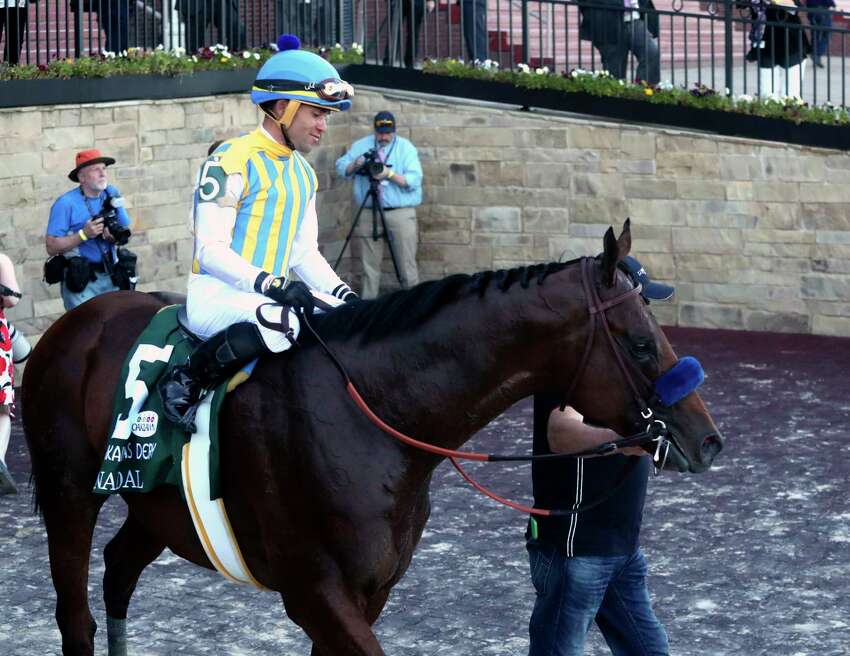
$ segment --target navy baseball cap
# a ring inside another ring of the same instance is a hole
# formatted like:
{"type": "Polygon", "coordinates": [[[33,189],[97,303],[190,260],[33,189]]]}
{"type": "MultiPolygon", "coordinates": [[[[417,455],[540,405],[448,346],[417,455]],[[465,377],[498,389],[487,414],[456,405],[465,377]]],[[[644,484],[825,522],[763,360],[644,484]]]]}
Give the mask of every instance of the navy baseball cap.
{"type": "Polygon", "coordinates": [[[634,283],[642,286],[641,295],[647,300],[667,300],[673,296],[675,289],[671,286],[652,281],[645,269],[638,260],[630,256],[625,256],[619,263],[620,268],[627,273],[634,283]]]}
{"type": "Polygon", "coordinates": [[[377,133],[391,133],[396,131],[396,123],[393,114],[388,111],[381,111],[376,114],[374,118],[374,128],[377,133]]]}

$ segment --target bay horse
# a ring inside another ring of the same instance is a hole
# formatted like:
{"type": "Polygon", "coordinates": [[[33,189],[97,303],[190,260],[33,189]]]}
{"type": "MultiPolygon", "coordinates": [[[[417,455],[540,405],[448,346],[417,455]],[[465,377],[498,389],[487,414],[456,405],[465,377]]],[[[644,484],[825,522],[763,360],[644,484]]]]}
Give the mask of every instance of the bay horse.
{"type": "MultiPolygon", "coordinates": [[[[341,307],[313,323],[377,414],[398,430],[441,447],[455,449],[516,401],[540,391],[572,392],[568,401],[591,421],[627,435],[645,426],[622,364],[652,381],[675,364],[676,357],[648,308],[616,263],[629,252],[631,241],[628,223],[618,239],[610,228],[604,237],[604,253],[581,267],[577,261],[470,275],[458,274],[386,296],[341,307]],[[591,288],[610,306],[603,310],[613,340],[599,335],[589,309],[591,288]]],[[[429,515],[429,484],[441,457],[418,451],[389,437],[370,422],[345,393],[343,381],[329,357],[302,327],[302,346],[283,354],[262,357],[250,379],[226,398],[221,415],[221,476],[224,502],[246,561],[258,582],[281,595],[286,614],[305,631],[313,643],[312,656],[380,656],[384,653],[372,630],[392,588],[405,573],[429,515]]],[[[91,493],[104,454],[113,399],[123,359],[140,332],[165,302],[154,295],[119,291],[92,299],[57,320],[34,348],[23,385],[25,433],[32,458],[36,505],[46,522],[52,578],[57,595],[56,615],[64,656],[93,656],[96,626],[87,599],[88,566],[94,523],[105,497],[91,493]]],[[[212,569],[178,489],[165,485],[147,494],[124,493],[128,518],[105,548],[104,596],[111,656],[123,656],[128,603],[141,573],[166,547],[193,563],[212,569]]],[[[706,470],[722,446],[721,436],[698,395],[694,391],[665,411],[678,469],[698,472],[706,470]]]]}

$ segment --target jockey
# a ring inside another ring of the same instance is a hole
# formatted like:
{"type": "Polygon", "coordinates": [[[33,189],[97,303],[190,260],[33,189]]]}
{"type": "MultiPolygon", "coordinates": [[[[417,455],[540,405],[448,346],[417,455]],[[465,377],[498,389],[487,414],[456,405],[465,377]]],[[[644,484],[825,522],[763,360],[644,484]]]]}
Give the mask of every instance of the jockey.
{"type": "Polygon", "coordinates": [[[207,340],[195,349],[186,365],[177,367],[158,384],[167,418],[193,433],[195,411],[205,392],[224,381],[246,363],[264,353],[280,353],[294,344],[299,334],[299,313],[312,314],[316,297],[332,306],[356,299],[356,294],[339,278],[317,248],[318,224],[316,209],[317,176],[303,155],[320,143],[330,112],[349,110],[354,89],[340,78],[332,65],[317,55],[300,49],[298,38],[284,34],[279,41],[280,52],[271,57],[259,70],[250,97],[265,115],[260,126],[251,133],[223,142],[201,166],[194,195],[194,252],[187,297],[187,315],[190,329],[207,340]],[[289,280],[293,270],[303,282],[289,280]]]}

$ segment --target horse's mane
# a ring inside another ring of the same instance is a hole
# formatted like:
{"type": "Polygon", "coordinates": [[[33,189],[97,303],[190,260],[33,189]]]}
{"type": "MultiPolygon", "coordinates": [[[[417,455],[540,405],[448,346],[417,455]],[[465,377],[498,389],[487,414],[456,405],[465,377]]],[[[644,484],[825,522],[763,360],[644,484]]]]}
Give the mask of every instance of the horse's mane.
{"type": "MultiPolygon", "coordinates": [[[[507,270],[485,271],[474,274],[455,274],[439,280],[423,282],[408,290],[400,290],[374,300],[362,300],[344,305],[324,315],[316,315],[310,319],[311,324],[322,339],[343,339],[359,336],[362,342],[371,342],[412,330],[419,327],[445,305],[468,294],[482,296],[491,285],[503,292],[517,282],[526,289],[532,280],[536,280],[538,285],[549,275],[563,269],[577,261],[557,262],[520,267],[507,270]]],[[[301,336],[309,340],[308,331],[301,330],[301,336]]]]}

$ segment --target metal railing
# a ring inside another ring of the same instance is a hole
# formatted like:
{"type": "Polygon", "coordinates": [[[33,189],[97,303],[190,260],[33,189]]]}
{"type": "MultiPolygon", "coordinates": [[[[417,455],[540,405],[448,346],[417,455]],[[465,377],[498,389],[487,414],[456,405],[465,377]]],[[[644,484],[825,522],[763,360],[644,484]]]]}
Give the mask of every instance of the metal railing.
{"type": "Polygon", "coordinates": [[[295,32],[307,46],[361,43],[368,64],[417,67],[426,59],[490,60],[514,70],[520,63],[561,73],[573,69],[606,70],[619,77],[688,86],[699,84],[735,94],[800,96],[809,103],[848,105],[847,60],[850,49],[850,14],[821,8],[784,7],[761,0],[657,0],[654,8],[648,0],[635,0],[633,11],[626,11],[620,0],[413,0],[0,0],[3,62],[41,64],[51,60],[130,48],[182,48],[190,52],[221,42],[235,51],[272,44],[280,32],[295,32]]]}

